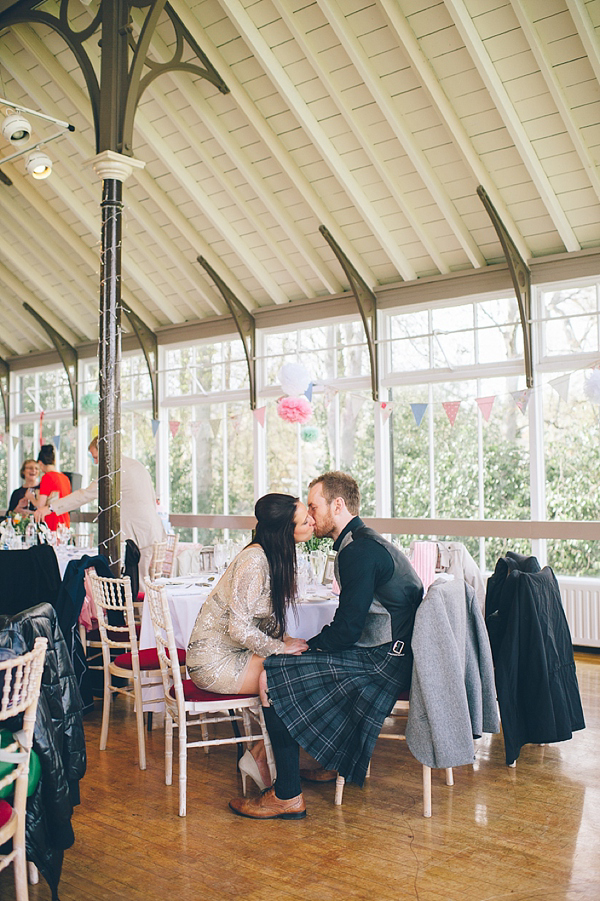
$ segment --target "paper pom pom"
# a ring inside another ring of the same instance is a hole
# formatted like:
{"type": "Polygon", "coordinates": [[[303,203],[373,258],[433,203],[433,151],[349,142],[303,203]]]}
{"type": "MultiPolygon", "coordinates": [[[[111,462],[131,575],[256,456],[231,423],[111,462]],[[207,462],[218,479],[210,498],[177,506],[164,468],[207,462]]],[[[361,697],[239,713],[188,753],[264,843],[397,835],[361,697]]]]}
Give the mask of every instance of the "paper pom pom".
{"type": "Polygon", "coordinates": [[[600,404],[600,369],[594,369],[584,383],[584,391],[587,398],[594,403],[600,404]]]}
{"type": "Polygon", "coordinates": [[[311,405],[305,397],[283,397],[277,403],[277,411],[280,418],[287,422],[304,424],[312,417],[312,409],[311,405]]]}
{"type": "Polygon", "coordinates": [[[305,367],[301,364],[287,363],[281,367],[278,375],[279,381],[283,392],[289,396],[298,396],[304,394],[310,384],[311,380],[310,375],[305,367]]]}
{"type": "Polygon", "coordinates": [[[314,426],[304,426],[301,430],[301,436],[302,440],[308,443],[314,443],[318,439],[319,435],[319,429],[314,426]]]}
{"type": "Polygon", "coordinates": [[[80,404],[82,411],[89,414],[97,411],[99,406],[99,396],[97,392],[91,392],[84,395],[81,399],[80,404]]]}

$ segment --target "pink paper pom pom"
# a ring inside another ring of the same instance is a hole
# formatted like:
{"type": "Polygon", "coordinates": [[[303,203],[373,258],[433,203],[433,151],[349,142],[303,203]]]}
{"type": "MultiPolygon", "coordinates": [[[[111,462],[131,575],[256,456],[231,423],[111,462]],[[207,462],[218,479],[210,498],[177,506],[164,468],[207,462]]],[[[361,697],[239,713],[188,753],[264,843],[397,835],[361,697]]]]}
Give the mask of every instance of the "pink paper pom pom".
{"type": "Polygon", "coordinates": [[[277,403],[277,411],[280,418],[287,422],[304,424],[312,417],[312,407],[308,400],[304,397],[283,397],[277,403]]]}

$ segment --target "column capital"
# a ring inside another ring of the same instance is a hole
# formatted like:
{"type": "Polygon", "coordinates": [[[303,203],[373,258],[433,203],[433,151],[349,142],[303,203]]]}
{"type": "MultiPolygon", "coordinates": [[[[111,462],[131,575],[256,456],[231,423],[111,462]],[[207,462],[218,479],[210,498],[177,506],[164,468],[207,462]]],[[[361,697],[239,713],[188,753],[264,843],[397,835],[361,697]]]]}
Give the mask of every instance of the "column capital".
{"type": "Polygon", "coordinates": [[[116,179],[123,182],[130,176],[134,168],[143,169],[145,166],[145,162],[110,150],[105,150],[100,153],[89,161],[98,176],[102,179],[116,179]]]}

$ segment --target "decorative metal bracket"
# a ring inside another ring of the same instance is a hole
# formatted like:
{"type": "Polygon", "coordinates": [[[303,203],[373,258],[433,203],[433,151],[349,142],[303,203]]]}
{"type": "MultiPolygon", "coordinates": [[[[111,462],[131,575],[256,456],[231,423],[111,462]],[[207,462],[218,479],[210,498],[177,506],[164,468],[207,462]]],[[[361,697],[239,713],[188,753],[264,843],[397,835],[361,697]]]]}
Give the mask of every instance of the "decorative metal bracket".
{"type": "Polygon", "coordinates": [[[78,357],[77,351],[50,325],[27,303],[22,304],[26,310],[38,323],[44,330],[52,342],[59,355],[67,376],[73,405],[73,425],[77,425],[78,419],[78,385],[77,381],[78,357]]]}
{"type": "Polygon", "coordinates": [[[147,325],[132,311],[123,304],[122,308],[137,337],[145,358],[151,383],[153,419],[158,420],[159,401],[158,390],[158,379],[157,375],[158,367],[158,342],[157,337],[147,325]]]}
{"type": "Polygon", "coordinates": [[[256,409],[256,330],[254,317],[244,306],[202,256],[196,257],[200,264],[211,277],[220,291],[233,318],[244,347],[249,376],[250,402],[251,411],[256,409]]]}
{"type": "Polygon", "coordinates": [[[92,107],[95,128],[97,153],[108,149],[128,155],[133,154],[133,127],[136,108],[144,89],[159,75],[173,71],[184,71],[208,80],[223,93],[228,93],[229,89],[170,5],[164,0],[102,0],[91,23],[80,31],[72,29],[69,14],[69,0],[58,0],[56,12],[39,8],[39,0],[21,0],[0,15],[0,29],[21,23],[39,23],[49,27],[61,35],[75,56],[84,76],[92,107]],[[148,52],[157,23],[163,14],[168,16],[175,35],[173,55],[166,63],[156,63],[148,57],[148,52]],[[102,93],[94,64],[84,44],[97,33],[102,47],[103,83],[102,93]],[[133,35],[131,12],[133,8],[144,10],[145,18],[137,41],[133,35]],[[191,51],[202,65],[182,59],[191,51]],[[107,92],[104,78],[112,82],[111,89],[107,92]]]}
{"type": "Polygon", "coordinates": [[[321,225],[319,231],[335,254],[348,279],[360,313],[364,328],[368,347],[370,363],[372,396],[374,401],[379,400],[379,370],[377,348],[378,333],[377,326],[377,303],[375,294],[367,285],[343,252],[325,226],[321,225]]]}
{"type": "Polygon", "coordinates": [[[9,430],[10,424],[10,388],[9,379],[10,371],[8,363],[4,359],[0,357],[0,395],[1,393],[4,411],[5,431],[9,430]]]}
{"type": "Polygon", "coordinates": [[[510,272],[518,304],[524,339],[524,359],[526,382],[527,388],[533,388],[532,340],[531,317],[531,274],[530,270],[522,258],[511,237],[490,200],[483,186],[478,185],[477,192],[491,220],[500,241],[510,272]]]}

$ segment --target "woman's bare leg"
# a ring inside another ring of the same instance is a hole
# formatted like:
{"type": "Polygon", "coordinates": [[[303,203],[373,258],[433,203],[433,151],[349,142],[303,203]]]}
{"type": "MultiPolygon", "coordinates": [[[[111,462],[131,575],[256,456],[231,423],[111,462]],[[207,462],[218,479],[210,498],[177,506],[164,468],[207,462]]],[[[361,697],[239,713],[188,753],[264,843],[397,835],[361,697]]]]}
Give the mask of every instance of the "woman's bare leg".
{"type": "MultiPolygon", "coordinates": [[[[238,694],[259,694],[259,687],[264,676],[264,683],[266,688],[266,675],[264,672],[264,658],[257,655],[253,655],[244,674],[244,678],[238,690],[238,694]]],[[[256,762],[264,782],[267,786],[271,784],[271,778],[266,756],[266,751],[263,740],[257,742],[249,749],[256,762]]]]}

